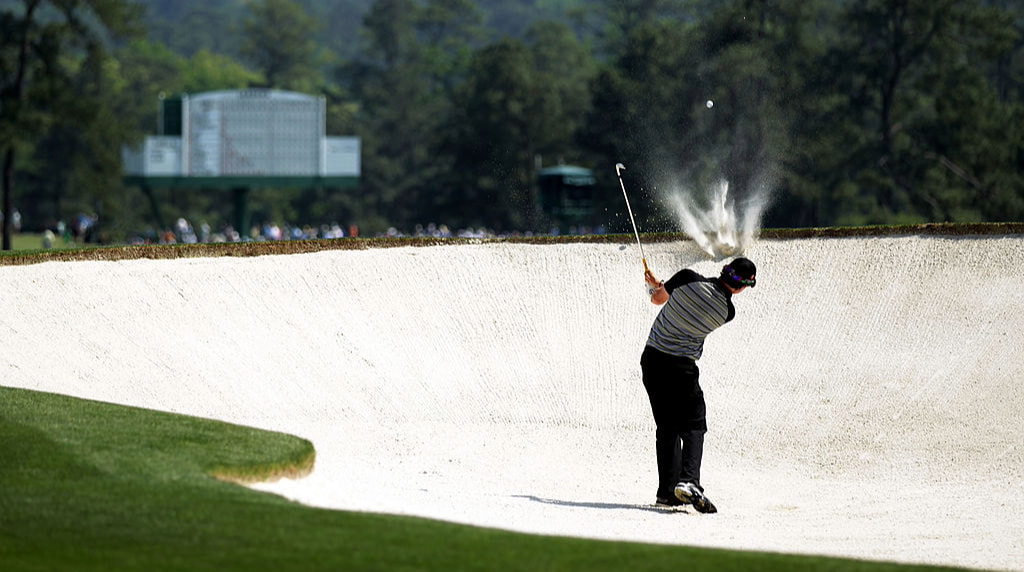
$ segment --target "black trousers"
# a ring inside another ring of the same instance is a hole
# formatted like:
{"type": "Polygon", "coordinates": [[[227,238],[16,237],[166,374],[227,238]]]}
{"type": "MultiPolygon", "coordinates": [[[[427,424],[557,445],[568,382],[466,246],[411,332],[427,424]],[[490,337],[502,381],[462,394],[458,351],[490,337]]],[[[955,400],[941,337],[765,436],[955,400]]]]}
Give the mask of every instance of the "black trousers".
{"type": "Polygon", "coordinates": [[[707,430],[705,400],[699,382],[699,369],[693,360],[669,355],[646,346],[641,358],[643,382],[648,394],[656,427],[656,451],[659,479],[657,497],[673,497],[675,484],[682,481],[692,482],[700,487],[700,472],[705,434],[707,430]]]}

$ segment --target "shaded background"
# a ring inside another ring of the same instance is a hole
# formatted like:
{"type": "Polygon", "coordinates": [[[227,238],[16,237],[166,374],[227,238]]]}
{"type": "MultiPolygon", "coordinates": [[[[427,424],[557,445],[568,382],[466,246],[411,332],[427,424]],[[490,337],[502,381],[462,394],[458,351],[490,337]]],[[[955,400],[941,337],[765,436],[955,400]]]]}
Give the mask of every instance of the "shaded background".
{"type": "Polygon", "coordinates": [[[358,190],[264,190],[253,194],[254,224],[359,226],[367,236],[394,230],[410,234],[431,224],[509,232],[550,232],[553,223],[538,204],[537,169],[563,163],[595,169],[594,211],[584,226],[622,233],[630,230],[612,167],[622,161],[642,229],[680,231],[664,194],[686,192],[701,200],[722,180],[729,182],[732,200],[743,202],[758,194],[771,198],[764,222],[769,227],[1020,220],[1024,216],[1021,96],[1023,3],[1013,0],[748,0],[507,1],[435,0],[74,1],[4,0],[0,2],[0,149],[4,165],[5,212],[20,211],[23,228],[37,232],[84,215],[98,217],[90,240],[116,242],[163,232],[181,218],[219,230],[231,219],[231,200],[225,193],[166,191],[154,197],[165,220],[155,220],[152,201],[120,179],[120,148],[156,131],[158,96],[267,86],[326,96],[329,134],[360,136],[363,143],[363,177],[358,190]]]}

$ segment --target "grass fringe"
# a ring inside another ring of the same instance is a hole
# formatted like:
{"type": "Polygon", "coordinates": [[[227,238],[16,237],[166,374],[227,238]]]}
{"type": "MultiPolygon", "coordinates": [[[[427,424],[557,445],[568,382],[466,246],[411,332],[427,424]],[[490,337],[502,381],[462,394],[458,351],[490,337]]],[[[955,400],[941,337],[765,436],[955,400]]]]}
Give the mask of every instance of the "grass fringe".
{"type": "MultiPolygon", "coordinates": [[[[0,253],[0,266],[26,265],[54,261],[109,261],[147,259],[170,259],[227,257],[243,257],[298,254],[337,250],[364,250],[372,248],[417,247],[453,245],[504,243],[517,244],[630,243],[636,240],[632,234],[544,236],[483,239],[416,237],[353,238],[204,244],[99,246],[60,250],[20,250],[0,253]]],[[[1014,222],[995,223],[936,223],[847,227],[762,229],[758,236],[763,239],[788,240],[815,238],[846,238],[919,235],[959,237],[1013,235],[1024,234],[1024,223],[1014,222]]],[[[646,233],[641,235],[644,242],[674,242],[692,240],[684,233],[646,233]]]]}
{"type": "Polygon", "coordinates": [[[284,478],[293,479],[301,479],[312,473],[315,465],[316,453],[312,443],[306,441],[301,455],[294,459],[271,464],[239,466],[218,466],[207,471],[210,475],[219,480],[235,484],[246,485],[265,482],[274,482],[284,478]]]}

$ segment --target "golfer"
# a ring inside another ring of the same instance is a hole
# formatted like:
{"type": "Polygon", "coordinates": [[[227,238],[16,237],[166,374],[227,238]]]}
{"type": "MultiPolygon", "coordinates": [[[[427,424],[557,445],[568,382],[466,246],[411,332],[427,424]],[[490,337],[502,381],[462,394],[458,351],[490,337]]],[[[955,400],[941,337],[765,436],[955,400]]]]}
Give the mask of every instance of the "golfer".
{"type": "Polygon", "coordinates": [[[656,451],[659,479],[655,504],[662,506],[692,505],[700,513],[714,513],[718,510],[705,495],[700,479],[704,437],[707,430],[705,401],[699,381],[699,372],[696,362],[702,355],[705,336],[735,317],[735,310],[731,297],[756,283],[754,263],[745,258],[737,258],[724,266],[718,278],[707,278],[689,269],[680,270],[666,282],[659,282],[650,270],[645,273],[645,279],[652,289],[651,302],[663,306],[654,322],[641,359],[643,382],[648,394],[656,427],[656,451]]]}

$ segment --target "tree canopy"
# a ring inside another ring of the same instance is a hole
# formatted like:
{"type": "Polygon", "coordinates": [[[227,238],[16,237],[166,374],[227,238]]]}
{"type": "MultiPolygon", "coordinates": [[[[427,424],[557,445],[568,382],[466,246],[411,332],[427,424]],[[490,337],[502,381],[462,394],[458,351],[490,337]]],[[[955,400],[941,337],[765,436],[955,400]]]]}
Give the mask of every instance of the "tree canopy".
{"type": "MultiPolygon", "coordinates": [[[[546,231],[551,227],[538,196],[538,169],[563,163],[592,168],[596,175],[594,224],[615,229],[624,208],[612,165],[626,163],[627,183],[639,196],[634,205],[643,228],[676,230],[663,198],[668,191],[698,194],[726,180],[735,201],[757,194],[771,197],[764,224],[779,227],[962,221],[1018,221],[1024,218],[1024,33],[1024,6],[1017,0],[674,0],[499,2],[483,0],[249,0],[245,2],[92,0],[0,2],[0,150],[3,154],[4,214],[19,210],[28,228],[39,230],[84,213],[99,216],[102,240],[122,241],[158,224],[153,210],[217,225],[230,219],[231,198],[199,193],[144,194],[120,181],[120,148],[154,132],[160,96],[259,86],[318,94],[327,99],[328,133],[362,138],[362,178],[356,191],[265,191],[255,197],[253,220],[304,225],[358,225],[370,234],[432,223],[510,231],[546,231]]],[[[4,248],[9,247],[10,227],[5,221],[4,248]]]]}

